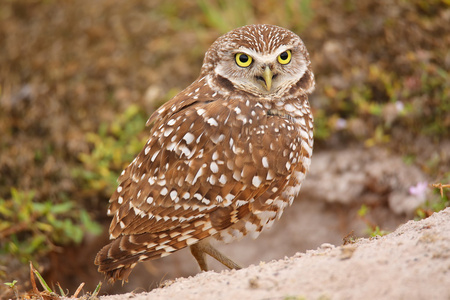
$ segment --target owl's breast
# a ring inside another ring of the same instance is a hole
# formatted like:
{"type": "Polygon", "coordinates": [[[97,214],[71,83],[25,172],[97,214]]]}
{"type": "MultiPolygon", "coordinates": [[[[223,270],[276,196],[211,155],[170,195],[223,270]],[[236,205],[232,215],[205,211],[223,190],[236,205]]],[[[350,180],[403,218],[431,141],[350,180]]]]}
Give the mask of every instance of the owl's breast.
{"type": "Polygon", "coordinates": [[[266,103],[247,101],[243,103],[234,103],[235,107],[232,111],[236,114],[233,119],[236,135],[236,147],[245,150],[244,152],[252,156],[255,167],[263,170],[268,169],[279,175],[289,176],[298,168],[309,168],[309,160],[312,154],[312,119],[309,118],[309,114],[304,115],[301,111],[293,112],[283,110],[272,104],[266,103]]]}

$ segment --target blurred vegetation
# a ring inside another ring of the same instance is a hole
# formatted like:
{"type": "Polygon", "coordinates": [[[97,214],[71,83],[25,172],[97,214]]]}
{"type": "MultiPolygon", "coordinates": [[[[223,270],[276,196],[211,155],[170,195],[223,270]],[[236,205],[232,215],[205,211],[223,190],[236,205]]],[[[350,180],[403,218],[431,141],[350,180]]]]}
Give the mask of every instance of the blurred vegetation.
{"type": "Polygon", "coordinates": [[[74,177],[81,180],[80,185],[85,190],[99,192],[105,197],[109,197],[117,184],[117,179],[122,171],[134,158],[144,145],[148,137],[147,133],[144,129],[147,117],[137,105],[130,105],[123,114],[118,116],[112,123],[104,123],[100,124],[98,133],[90,132],[86,134],[86,139],[92,146],[92,150],[88,153],[80,153],[79,158],[81,165],[74,168],[72,173],[74,177]]]}
{"type": "Polygon", "coordinates": [[[34,191],[28,192],[20,192],[13,188],[10,199],[0,199],[0,237],[1,241],[0,248],[0,263],[4,256],[11,254],[16,256],[23,263],[28,263],[28,261],[38,258],[44,255],[58,247],[73,243],[80,244],[85,233],[99,234],[102,230],[100,226],[92,220],[86,210],[75,207],[76,204],[68,199],[63,199],[62,201],[48,200],[40,202],[36,202],[34,191]]]}
{"type": "MultiPolygon", "coordinates": [[[[98,233],[98,224],[110,221],[104,217],[109,196],[116,185],[116,178],[143,145],[148,131],[144,127],[146,118],[160,105],[189,84],[198,76],[204,52],[217,37],[233,28],[252,23],[268,23],[286,27],[298,33],[308,47],[317,81],[316,91],[311,99],[315,120],[316,149],[362,144],[368,147],[383,145],[404,156],[407,162],[419,165],[429,176],[438,180],[449,180],[450,151],[450,2],[446,0],[341,1],[212,0],[182,1],[77,1],[7,0],[0,3],[0,168],[0,234],[0,255],[6,252],[13,253],[19,261],[37,259],[59,247],[79,244],[85,235],[98,233]]],[[[10,264],[0,269],[0,280],[13,281],[10,264]]],[[[442,199],[446,199],[437,209],[448,206],[449,193],[447,188],[442,199]]]]}
{"type": "Polygon", "coordinates": [[[357,213],[359,218],[366,224],[366,231],[367,233],[370,237],[383,236],[389,233],[389,232],[382,230],[379,226],[375,224],[370,220],[368,214],[369,216],[370,209],[367,205],[363,204],[360,208],[357,213]]]}

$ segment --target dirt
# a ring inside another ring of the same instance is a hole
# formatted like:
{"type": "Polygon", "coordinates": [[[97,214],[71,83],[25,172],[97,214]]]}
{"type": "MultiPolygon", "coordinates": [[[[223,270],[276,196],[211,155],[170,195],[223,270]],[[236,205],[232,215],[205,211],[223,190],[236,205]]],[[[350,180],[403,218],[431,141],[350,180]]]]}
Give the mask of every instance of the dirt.
{"type": "Polygon", "coordinates": [[[164,283],[164,287],[153,290],[147,293],[132,293],[101,297],[102,300],[127,299],[250,299],[425,299],[450,299],[450,207],[421,221],[410,221],[400,227],[392,233],[382,237],[367,239],[360,239],[353,243],[341,246],[324,244],[315,250],[311,250],[278,260],[269,262],[261,262],[238,271],[234,270],[217,273],[212,271],[199,273],[195,276],[187,278],[179,278],[174,281],[164,283]]]}

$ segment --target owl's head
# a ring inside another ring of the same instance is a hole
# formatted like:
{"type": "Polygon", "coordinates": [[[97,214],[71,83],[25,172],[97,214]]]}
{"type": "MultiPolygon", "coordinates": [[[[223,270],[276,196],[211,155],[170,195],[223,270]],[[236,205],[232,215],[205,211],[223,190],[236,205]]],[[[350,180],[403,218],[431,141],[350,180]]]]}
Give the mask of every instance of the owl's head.
{"type": "Polygon", "coordinates": [[[269,25],[250,25],[235,29],[220,37],[215,41],[205,55],[201,76],[206,76],[211,87],[216,90],[227,94],[235,92],[244,92],[259,97],[270,99],[311,93],[314,88],[314,76],[312,72],[308,53],[300,37],[288,30],[277,26],[269,25]]]}

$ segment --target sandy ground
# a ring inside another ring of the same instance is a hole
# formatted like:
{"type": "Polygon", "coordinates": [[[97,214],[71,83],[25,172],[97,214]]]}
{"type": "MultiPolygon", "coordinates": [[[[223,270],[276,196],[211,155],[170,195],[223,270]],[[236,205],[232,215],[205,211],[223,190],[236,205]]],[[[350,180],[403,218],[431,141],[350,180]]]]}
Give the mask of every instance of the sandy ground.
{"type": "Polygon", "coordinates": [[[104,300],[125,299],[227,299],[450,299],[450,208],[421,221],[411,221],[401,226],[394,232],[383,237],[368,239],[359,239],[356,243],[339,246],[324,244],[316,250],[312,250],[276,261],[260,263],[238,271],[204,272],[188,278],[180,278],[148,293],[132,293],[100,297],[104,300]]]}

